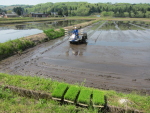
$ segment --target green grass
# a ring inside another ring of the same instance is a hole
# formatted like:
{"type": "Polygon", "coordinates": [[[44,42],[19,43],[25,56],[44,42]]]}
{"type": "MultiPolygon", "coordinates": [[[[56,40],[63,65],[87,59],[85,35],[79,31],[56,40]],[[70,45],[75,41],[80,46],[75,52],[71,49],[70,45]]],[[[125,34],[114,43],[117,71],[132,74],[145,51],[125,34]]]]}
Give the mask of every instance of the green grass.
{"type": "Polygon", "coordinates": [[[107,91],[109,92],[105,92],[108,100],[108,104],[111,105],[121,107],[126,108],[126,104],[119,104],[118,100],[119,101],[121,99],[125,99],[129,100],[131,104],[127,104],[127,106],[129,106],[131,108],[141,110],[146,112],[144,113],[150,113],[150,95],[141,95],[137,93],[139,92],[133,92],[128,94],[122,93],[118,93],[114,91],[107,91]]]}
{"type": "Polygon", "coordinates": [[[92,90],[88,88],[85,88],[81,89],[77,102],[80,103],[88,105],[90,105],[90,100],[92,92],[92,90]]]}
{"type": "Polygon", "coordinates": [[[48,21],[48,20],[50,21],[55,20],[59,20],[63,18],[53,18],[55,17],[47,18],[37,18],[27,17],[19,18],[21,17],[17,17],[15,18],[0,18],[0,24],[8,24],[19,23],[26,22],[39,21],[48,21]]]}
{"type": "Polygon", "coordinates": [[[30,47],[34,46],[34,43],[32,41],[20,39],[16,39],[14,40],[10,40],[4,43],[0,43],[0,60],[7,57],[19,52],[21,52],[30,47]]]}
{"type": "Polygon", "coordinates": [[[93,104],[95,105],[99,105],[103,106],[105,103],[104,94],[105,93],[99,90],[93,90],[93,104]]]}
{"type": "Polygon", "coordinates": [[[51,79],[47,79],[35,76],[35,77],[28,76],[12,75],[1,73],[0,74],[0,83],[4,85],[8,85],[17,87],[24,88],[30,90],[35,90],[41,92],[49,92],[47,93],[53,92],[53,91],[57,86],[60,83],[56,81],[52,81],[51,79]]]}
{"type": "Polygon", "coordinates": [[[59,85],[57,86],[52,94],[52,97],[60,98],[64,98],[63,97],[65,93],[68,88],[68,84],[64,83],[59,83],[61,84],[57,84],[59,85]]]}
{"type": "MultiPolygon", "coordinates": [[[[9,90],[3,90],[1,87],[0,89],[0,112],[3,113],[77,113],[75,112],[82,113],[93,113],[94,111],[91,109],[76,108],[76,106],[72,105],[62,105],[60,106],[58,102],[51,100],[40,99],[38,100],[30,98],[22,97],[13,93],[9,90]]],[[[95,112],[96,113],[96,110],[95,112]]]]}
{"type": "Polygon", "coordinates": [[[68,90],[67,91],[67,92],[64,97],[64,99],[68,100],[75,101],[76,98],[80,90],[79,86],[70,86],[68,90]]]}
{"type": "MultiPolygon", "coordinates": [[[[30,99],[25,97],[20,97],[13,94],[10,97],[12,97],[12,99],[17,98],[19,98],[12,101],[11,101],[9,97],[8,98],[9,99],[3,98],[5,99],[0,98],[0,103],[0,108],[2,112],[11,112],[9,111],[16,112],[26,112],[24,111],[31,112],[53,112],[61,112],[61,110],[65,112],[69,112],[78,110],[82,113],[82,112],[86,113],[87,112],[91,113],[94,112],[94,111],[86,109],[76,109],[76,107],[75,106],[67,105],[59,106],[58,103],[50,100],[41,100],[30,99]],[[45,104],[41,104],[44,102],[45,102],[45,104]],[[23,98],[23,103],[22,101],[23,98]]],[[[0,84],[6,86],[4,85],[9,85],[21,88],[24,88],[28,90],[32,90],[45,93],[53,93],[56,88],[60,82],[49,79],[47,79],[39,77],[24,76],[16,75],[12,75],[1,73],[0,74],[0,84]]],[[[99,90],[102,92],[106,95],[108,105],[119,107],[126,108],[126,105],[118,103],[119,99],[127,99],[133,104],[127,104],[127,106],[131,108],[141,110],[146,112],[144,113],[150,113],[150,95],[142,95],[137,92],[135,92],[127,94],[123,93],[119,93],[115,91],[107,90],[99,90]]],[[[90,92],[92,92],[93,90],[97,90],[99,89],[89,88],[88,88],[90,92]]],[[[83,90],[87,88],[82,86],[83,90]]],[[[87,97],[88,99],[89,100],[90,98],[91,97],[87,97]]],[[[92,93],[87,93],[90,95],[92,93]]],[[[3,90],[2,94],[4,92],[3,90]]],[[[85,100],[86,102],[87,100],[87,99],[85,100]]]]}
{"type": "Polygon", "coordinates": [[[55,39],[65,35],[65,30],[63,29],[58,30],[60,31],[56,31],[53,29],[50,29],[42,31],[47,35],[50,40],[53,39],[55,39]]]}
{"type": "MultiPolygon", "coordinates": [[[[36,44],[32,41],[23,39],[24,38],[19,38],[21,39],[10,40],[6,42],[2,43],[0,43],[0,60],[1,60],[8,57],[13,55],[17,53],[21,54],[23,51],[29,48],[34,46],[36,44]]],[[[60,31],[54,31],[54,29],[48,29],[50,30],[45,30],[44,33],[46,33],[46,34],[49,38],[49,40],[61,37],[62,36],[64,36],[65,32],[65,30],[63,29],[58,30],[60,31]]]]}

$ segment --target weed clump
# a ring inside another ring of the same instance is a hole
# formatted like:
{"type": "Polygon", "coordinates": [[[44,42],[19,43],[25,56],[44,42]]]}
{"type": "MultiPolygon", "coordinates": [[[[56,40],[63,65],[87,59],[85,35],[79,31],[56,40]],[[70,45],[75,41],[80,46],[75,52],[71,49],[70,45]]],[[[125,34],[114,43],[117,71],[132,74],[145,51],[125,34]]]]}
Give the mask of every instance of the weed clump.
{"type": "Polygon", "coordinates": [[[65,30],[63,29],[58,30],[60,31],[56,31],[53,29],[50,29],[42,31],[48,36],[49,40],[55,39],[60,37],[63,36],[64,36],[65,32],[65,30]]]}
{"type": "Polygon", "coordinates": [[[19,54],[26,49],[30,47],[34,46],[34,42],[27,40],[20,39],[16,39],[14,40],[10,40],[4,43],[0,43],[0,60],[4,58],[8,57],[16,53],[20,53],[19,54]]]}

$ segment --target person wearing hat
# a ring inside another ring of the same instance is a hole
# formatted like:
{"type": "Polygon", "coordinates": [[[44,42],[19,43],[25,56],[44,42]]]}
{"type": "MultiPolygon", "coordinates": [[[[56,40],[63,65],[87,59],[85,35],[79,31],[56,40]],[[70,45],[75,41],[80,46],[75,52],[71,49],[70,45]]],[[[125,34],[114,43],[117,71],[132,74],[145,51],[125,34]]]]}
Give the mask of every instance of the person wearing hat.
{"type": "Polygon", "coordinates": [[[73,29],[73,34],[75,34],[78,39],[79,37],[78,30],[76,26],[74,30],[73,29]]]}

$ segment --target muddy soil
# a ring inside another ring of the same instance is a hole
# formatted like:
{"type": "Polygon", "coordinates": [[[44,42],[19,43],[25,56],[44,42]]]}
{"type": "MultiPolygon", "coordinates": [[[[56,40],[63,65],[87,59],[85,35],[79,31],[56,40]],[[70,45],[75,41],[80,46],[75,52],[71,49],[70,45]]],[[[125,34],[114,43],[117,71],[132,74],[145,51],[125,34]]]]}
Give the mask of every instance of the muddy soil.
{"type": "Polygon", "coordinates": [[[137,25],[132,23],[126,24],[131,26],[123,26],[127,28],[125,30],[121,30],[121,26],[118,22],[110,21],[105,21],[94,24],[83,29],[88,33],[88,44],[70,44],[68,41],[68,37],[64,37],[48,42],[39,45],[26,51],[21,55],[15,55],[4,60],[0,62],[0,72],[10,73],[11,74],[28,75],[35,76],[35,75],[69,83],[73,83],[72,84],[85,82],[85,86],[109,90],[115,90],[119,92],[130,92],[134,91],[141,92],[145,94],[150,94],[150,69],[149,71],[150,63],[150,34],[149,29],[143,28],[137,25]]]}

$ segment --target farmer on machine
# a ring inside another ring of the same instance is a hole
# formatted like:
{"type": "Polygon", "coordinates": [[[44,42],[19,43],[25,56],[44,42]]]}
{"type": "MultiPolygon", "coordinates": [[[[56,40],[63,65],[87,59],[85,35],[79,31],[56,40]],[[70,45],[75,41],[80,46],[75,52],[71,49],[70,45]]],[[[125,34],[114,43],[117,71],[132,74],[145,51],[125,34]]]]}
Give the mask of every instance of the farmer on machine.
{"type": "Polygon", "coordinates": [[[76,26],[74,30],[73,29],[73,34],[77,35],[76,36],[76,38],[79,38],[78,30],[76,26]]]}

